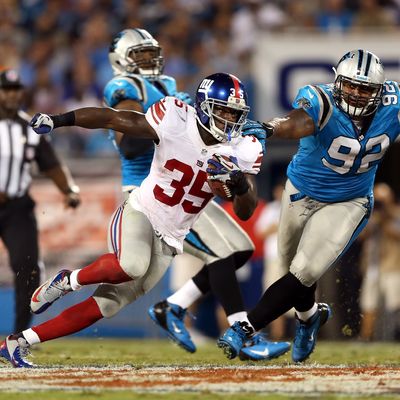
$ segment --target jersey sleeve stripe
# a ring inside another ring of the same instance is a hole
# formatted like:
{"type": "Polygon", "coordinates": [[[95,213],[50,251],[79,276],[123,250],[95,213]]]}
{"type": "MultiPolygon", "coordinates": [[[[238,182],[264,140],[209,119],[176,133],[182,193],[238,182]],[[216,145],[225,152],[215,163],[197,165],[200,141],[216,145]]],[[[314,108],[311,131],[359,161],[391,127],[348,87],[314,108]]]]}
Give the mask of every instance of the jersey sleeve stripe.
{"type": "Polygon", "coordinates": [[[158,126],[160,122],[160,121],[157,117],[155,112],[154,110],[155,106],[153,105],[150,110],[151,110],[151,114],[154,121],[158,126]]]}
{"type": "Polygon", "coordinates": [[[319,128],[321,131],[328,122],[331,116],[333,111],[333,107],[330,99],[328,96],[320,87],[316,86],[310,86],[316,91],[320,105],[320,110],[318,122],[319,128]]]}
{"type": "Polygon", "coordinates": [[[160,102],[158,102],[154,105],[154,109],[160,121],[161,123],[161,121],[164,117],[165,113],[161,108],[160,102]]]}
{"type": "Polygon", "coordinates": [[[158,104],[159,104],[161,109],[165,112],[166,110],[165,104],[163,103],[165,103],[165,99],[161,100],[158,104]]]}

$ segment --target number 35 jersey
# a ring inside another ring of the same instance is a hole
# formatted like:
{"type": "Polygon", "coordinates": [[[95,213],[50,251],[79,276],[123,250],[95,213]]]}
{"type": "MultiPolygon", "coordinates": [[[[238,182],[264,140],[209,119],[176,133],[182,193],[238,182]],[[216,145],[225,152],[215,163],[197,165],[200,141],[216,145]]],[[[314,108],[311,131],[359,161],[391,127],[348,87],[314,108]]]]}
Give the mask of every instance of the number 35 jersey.
{"type": "Polygon", "coordinates": [[[262,154],[261,144],[255,139],[249,136],[237,138],[228,143],[219,143],[215,145],[207,146],[202,140],[197,126],[194,108],[173,97],[167,97],[151,107],[145,114],[147,120],[157,133],[159,141],[156,145],[150,172],[138,189],[132,191],[129,200],[132,207],[144,213],[150,221],[155,231],[161,235],[167,243],[181,252],[183,240],[196,220],[199,214],[214,196],[208,186],[206,169],[208,160],[216,153],[237,158],[239,166],[243,172],[250,174],[257,174],[260,169],[262,154]]]}
{"type": "Polygon", "coordinates": [[[287,175],[297,189],[302,193],[310,197],[323,202],[338,202],[364,196],[371,195],[377,168],[390,144],[395,141],[400,132],[399,113],[399,87],[397,82],[385,81],[382,102],[375,113],[367,131],[360,135],[348,115],[339,109],[335,103],[333,96],[333,84],[309,86],[301,88],[293,103],[293,108],[303,108],[313,120],[316,128],[314,134],[300,140],[299,148],[289,165],[287,175]]]}

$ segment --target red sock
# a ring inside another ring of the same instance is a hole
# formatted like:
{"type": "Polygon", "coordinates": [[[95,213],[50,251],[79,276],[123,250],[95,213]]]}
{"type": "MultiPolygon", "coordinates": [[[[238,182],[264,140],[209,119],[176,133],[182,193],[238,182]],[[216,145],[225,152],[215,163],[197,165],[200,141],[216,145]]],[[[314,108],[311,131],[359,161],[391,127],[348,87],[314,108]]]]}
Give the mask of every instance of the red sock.
{"type": "Polygon", "coordinates": [[[80,270],[77,276],[78,283],[82,285],[86,285],[102,283],[106,283],[117,284],[125,282],[132,280],[132,278],[123,271],[116,256],[110,253],[109,254],[105,254],[98,258],[97,260],[80,270]]]}
{"type": "Polygon", "coordinates": [[[103,318],[100,310],[96,302],[92,296],[86,300],[76,305],[71,307],[64,311],[56,317],[50,320],[32,328],[32,329],[39,337],[42,342],[69,335],[79,331],[93,324],[97,321],[103,318]]]}

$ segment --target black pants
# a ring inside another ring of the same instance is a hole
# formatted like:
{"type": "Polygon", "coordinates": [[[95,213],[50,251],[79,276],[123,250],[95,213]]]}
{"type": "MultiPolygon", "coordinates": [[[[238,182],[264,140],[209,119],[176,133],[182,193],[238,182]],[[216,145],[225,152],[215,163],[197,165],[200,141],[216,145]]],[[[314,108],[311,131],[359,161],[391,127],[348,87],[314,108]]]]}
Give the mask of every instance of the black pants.
{"type": "Polygon", "coordinates": [[[15,328],[14,332],[20,332],[29,327],[32,316],[30,312],[30,299],[35,289],[39,286],[40,280],[40,269],[38,263],[39,254],[37,224],[34,209],[35,203],[29,195],[26,195],[21,198],[9,200],[9,201],[0,205],[0,236],[8,252],[11,266],[14,273],[15,297],[15,328]]]}

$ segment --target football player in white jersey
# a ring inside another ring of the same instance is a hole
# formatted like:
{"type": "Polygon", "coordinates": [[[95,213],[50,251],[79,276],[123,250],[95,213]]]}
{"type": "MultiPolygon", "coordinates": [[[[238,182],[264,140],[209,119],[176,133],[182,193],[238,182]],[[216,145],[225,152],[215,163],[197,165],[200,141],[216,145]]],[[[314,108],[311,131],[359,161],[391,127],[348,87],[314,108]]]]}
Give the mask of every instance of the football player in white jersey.
{"type": "MultiPolygon", "coordinates": [[[[278,232],[278,249],[280,261],[289,272],[269,287],[254,309],[248,313],[248,319],[257,331],[293,307],[296,309],[296,332],[292,350],[292,361],[301,362],[307,359],[314,350],[319,329],[327,320],[331,313],[329,305],[315,302],[316,282],[346,251],[367,223],[373,206],[373,187],[377,168],[389,146],[397,139],[400,133],[400,92],[398,83],[385,79],[382,63],[378,57],[369,51],[358,49],[346,53],[339,61],[335,69],[335,83],[302,87],[293,103],[294,109],[285,118],[276,118],[264,125],[248,122],[248,129],[253,126],[254,131],[285,138],[300,139],[299,149],[288,166],[287,174],[288,178],[282,198],[282,207],[278,232]]],[[[238,323],[229,328],[220,340],[231,355],[243,351],[249,358],[262,359],[263,345],[241,348],[246,336],[238,323]]]]}
{"type": "MultiPolygon", "coordinates": [[[[222,306],[230,324],[247,317],[239,286],[236,279],[236,270],[244,265],[250,258],[254,250],[254,246],[248,235],[229,215],[223,208],[214,201],[210,201],[205,208],[184,240],[183,251],[200,259],[204,264],[203,268],[184,284],[181,288],[166,299],[155,304],[149,308],[149,315],[156,324],[167,332],[168,336],[189,353],[197,349],[184,323],[187,308],[203,295],[211,290],[222,306]],[[225,238],[216,240],[221,236],[225,238]]],[[[149,32],[143,29],[125,29],[116,35],[110,46],[109,59],[115,75],[104,89],[104,99],[108,107],[145,112],[154,104],[166,96],[173,96],[191,105],[189,94],[177,91],[175,78],[163,74],[163,60],[161,47],[149,32]]],[[[121,161],[122,189],[126,196],[135,187],[140,185],[149,173],[154,153],[154,144],[152,140],[136,138],[111,131],[112,136],[119,153],[121,161]]],[[[191,267],[183,265],[181,258],[179,268],[191,267]]],[[[197,112],[204,113],[199,108],[197,112]]]]}
{"type": "MultiPolygon", "coordinates": [[[[256,207],[257,199],[254,175],[260,170],[263,146],[253,137],[240,135],[249,110],[246,94],[242,83],[233,75],[220,73],[209,76],[200,83],[197,93],[196,109],[173,97],[168,97],[156,103],[144,114],[133,111],[119,111],[108,108],[84,108],[56,116],[37,113],[30,123],[38,134],[48,133],[59,126],[80,126],[86,128],[108,128],[131,136],[153,139],[156,145],[150,172],[140,186],[132,191],[128,199],[116,210],[111,219],[108,232],[109,253],[105,254],[89,265],[77,270],[63,270],[36,290],[32,299],[31,307],[33,312],[42,312],[61,297],[85,285],[100,284],[90,298],[66,310],[56,317],[39,325],[7,337],[0,347],[0,356],[12,363],[16,367],[33,367],[25,357],[31,345],[71,334],[89,326],[103,317],[112,317],[123,307],[149,291],[162,277],[173,257],[183,249],[183,240],[206,205],[214,196],[207,182],[208,176],[225,182],[233,193],[234,211],[242,219],[248,219],[256,207]],[[229,161],[219,162],[212,157],[216,154],[228,157],[229,161]]],[[[278,355],[287,350],[287,344],[274,343],[270,351],[278,355]]]]}

